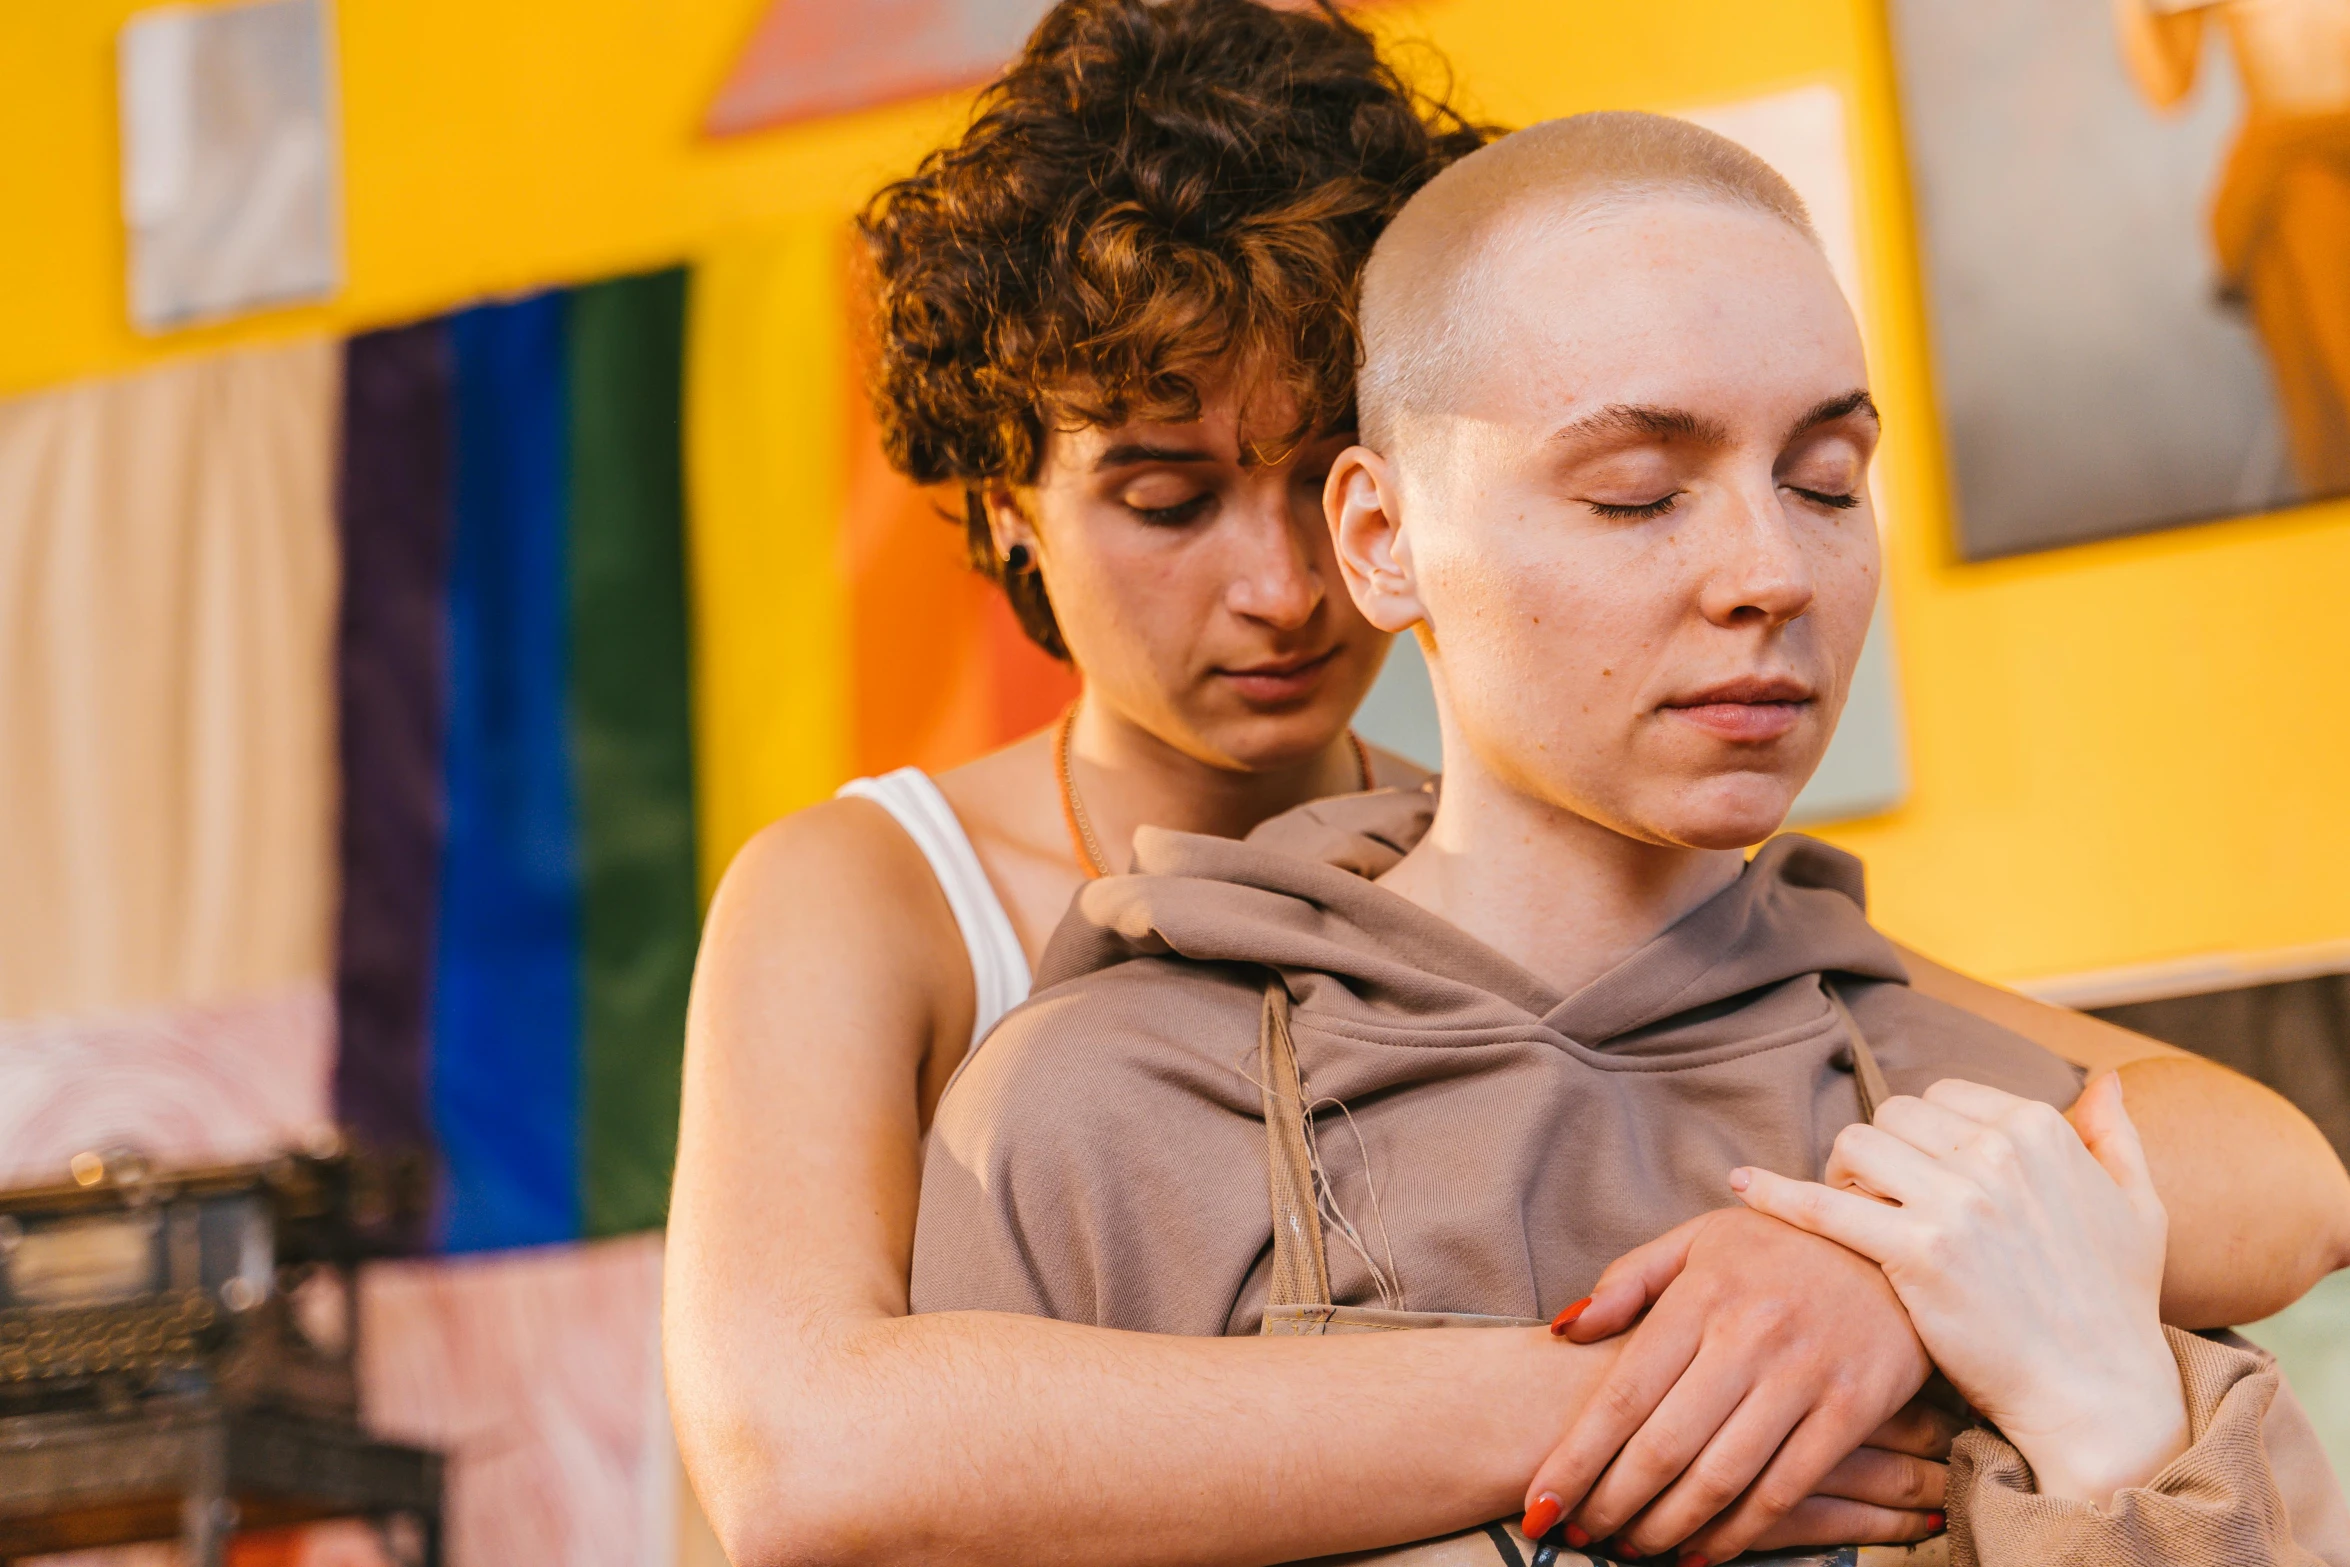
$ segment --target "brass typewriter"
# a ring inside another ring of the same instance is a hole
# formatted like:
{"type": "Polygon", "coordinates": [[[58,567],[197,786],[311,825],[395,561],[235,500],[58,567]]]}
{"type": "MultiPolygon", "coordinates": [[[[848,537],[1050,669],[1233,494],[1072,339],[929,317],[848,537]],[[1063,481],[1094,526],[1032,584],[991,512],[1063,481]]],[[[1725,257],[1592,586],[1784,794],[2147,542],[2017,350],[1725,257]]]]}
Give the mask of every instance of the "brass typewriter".
{"type": "Polygon", "coordinates": [[[394,1200],[381,1172],[328,1145],[248,1166],[158,1172],[128,1149],[78,1155],[68,1184],[0,1192],[0,1414],[95,1404],[114,1408],[151,1393],[201,1386],[236,1404],[263,1404],[343,1419],[354,1413],[355,1269],[368,1212],[394,1200]]]}
{"type": "Polygon", "coordinates": [[[65,1183],[0,1192],[0,1564],[36,1553],[177,1537],[191,1563],[214,1567],[235,1530],[335,1516],[363,1516],[406,1531],[395,1560],[439,1562],[441,1459],[433,1452],[372,1439],[358,1426],[356,1266],[397,1219],[421,1209],[418,1169],[357,1159],[331,1141],[253,1165],[162,1171],[126,1148],[78,1155],[65,1183]]]}

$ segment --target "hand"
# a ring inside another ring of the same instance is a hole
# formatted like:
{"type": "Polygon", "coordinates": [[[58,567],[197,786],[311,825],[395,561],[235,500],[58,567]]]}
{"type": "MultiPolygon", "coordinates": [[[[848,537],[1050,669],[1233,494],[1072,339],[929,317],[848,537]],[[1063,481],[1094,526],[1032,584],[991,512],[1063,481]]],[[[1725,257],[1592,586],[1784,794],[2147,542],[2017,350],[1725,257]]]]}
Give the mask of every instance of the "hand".
{"type": "MultiPolygon", "coordinates": [[[[1612,1264],[1566,1335],[1585,1343],[1620,1330],[1652,1300],[1656,1303],[1528,1489],[1528,1525],[1567,1517],[1571,1539],[1621,1537],[1628,1548],[1650,1554],[1685,1541],[1708,1561],[1725,1561],[1788,1517],[1921,1387],[1931,1369],[1924,1350],[1884,1275],[1852,1252],[1734,1207],[1692,1220],[1612,1264]]],[[[1904,1539],[1927,1534],[1921,1512],[1904,1539]]]]}
{"type": "MultiPolygon", "coordinates": [[[[1965,1420],[1920,1398],[1911,1402],[1827,1474],[1813,1492],[1746,1547],[1751,1550],[1785,1550],[1806,1547],[1902,1543],[1924,1539],[1944,1528],[1948,1453],[1965,1420]]],[[[1723,1548],[1710,1525],[1682,1545],[1680,1559],[1721,1560],[1723,1548]]]]}
{"type": "Polygon", "coordinates": [[[2175,1362],[2161,1331],[2159,1311],[2167,1222],[2114,1075],[2093,1084],[2074,1111],[2079,1130],[2050,1107],[1977,1084],[1946,1079],[1918,1098],[1896,1097],[1879,1109],[1876,1124],[1851,1126],[1840,1135],[1823,1186],[1752,1169],[1733,1172],[1732,1186],[1748,1205],[1878,1260],[1937,1363],[1965,1397],[1994,1422],[2031,1464],[2043,1493],[2106,1505],[2117,1490],[2144,1483],[2187,1446],[2187,1417],[2175,1362]]]}

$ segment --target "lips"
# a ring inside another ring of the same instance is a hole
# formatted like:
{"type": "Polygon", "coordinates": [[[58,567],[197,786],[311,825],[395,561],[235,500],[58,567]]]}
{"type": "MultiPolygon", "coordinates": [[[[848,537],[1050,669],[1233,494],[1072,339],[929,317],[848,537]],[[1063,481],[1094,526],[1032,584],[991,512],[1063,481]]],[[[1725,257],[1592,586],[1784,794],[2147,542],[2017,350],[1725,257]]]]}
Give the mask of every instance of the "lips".
{"type": "Polygon", "coordinates": [[[1318,689],[1327,670],[1342,648],[1337,644],[1319,653],[1263,662],[1251,666],[1218,668],[1215,672],[1253,703],[1276,707],[1310,698],[1318,689]]]}
{"type": "Polygon", "coordinates": [[[1716,738],[1734,743],[1759,744],[1779,739],[1794,729],[1813,700],[1812,688],[1788,677],[1741,677],[1668,700],[1659,711],[1695,725],[1716,738]]]}

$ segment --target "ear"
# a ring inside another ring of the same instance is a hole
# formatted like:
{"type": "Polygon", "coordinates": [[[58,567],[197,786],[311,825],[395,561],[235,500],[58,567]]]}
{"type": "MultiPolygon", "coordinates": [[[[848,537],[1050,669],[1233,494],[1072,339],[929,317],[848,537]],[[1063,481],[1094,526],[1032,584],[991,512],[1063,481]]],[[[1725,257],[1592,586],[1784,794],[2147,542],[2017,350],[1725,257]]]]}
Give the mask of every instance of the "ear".
{"type": "Polygon", "coordinates": [[[995,556],[999,562],[1005,559],[1015,544],[1025,545],[1033,556],[1041,557],[1040,539],[1033,523],[1015,491],[1007,486],[989,486],[982,494],[995,556]]]}
{"type": "Polygon", "coordinates": [[[1425,620],[1413,571],[1409,543],[1402,524],[1400,487],[1388,459],[1358,444],[1341,453],[1334,462],[1325,486],[1324,509],[1333,534],[1336,556],[1349,593],[1366,620],[1384,632],[1401,632],[1425,620]]]}

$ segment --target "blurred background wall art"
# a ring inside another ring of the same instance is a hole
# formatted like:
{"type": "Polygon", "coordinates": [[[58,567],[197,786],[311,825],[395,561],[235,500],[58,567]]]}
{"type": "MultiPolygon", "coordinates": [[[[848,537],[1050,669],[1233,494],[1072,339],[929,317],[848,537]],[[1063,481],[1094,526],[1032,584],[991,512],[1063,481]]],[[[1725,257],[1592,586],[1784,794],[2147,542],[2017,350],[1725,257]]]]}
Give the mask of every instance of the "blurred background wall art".
{"type": "Polygon", "coordinates": [[[1894,0],[1894,26],[1929,281],[1936,357],[1966,554],[1977,558],[2275,507],[2350,490],[2350,345],[2339,320],[2342,279],[2350,274],[2350,3],[2334,0],[2127,0],[2105,7],[1894,0]]]}

